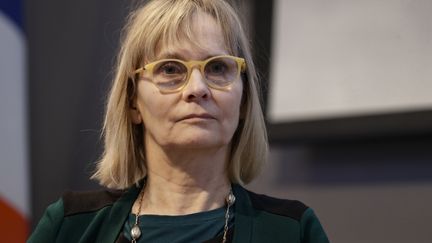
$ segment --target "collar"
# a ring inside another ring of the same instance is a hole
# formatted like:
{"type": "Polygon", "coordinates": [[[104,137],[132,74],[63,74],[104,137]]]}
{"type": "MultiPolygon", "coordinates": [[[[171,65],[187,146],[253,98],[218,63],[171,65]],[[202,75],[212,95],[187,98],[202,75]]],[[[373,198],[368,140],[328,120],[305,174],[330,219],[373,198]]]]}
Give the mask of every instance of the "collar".
{"type": "MultiPolygon", "coordinates": [[[[138,185],[135,185],[128,189],[122,197],[112,205],[111,211],[108,217],[105,221],[100,232],[104,232],[98,236],[97,242],[115,242],[117,239],[123,228],[124,223],[127,218],[135,200],[138,196],[143,186],[143,181],[140,181],[138,185]]],[[[237,184],[232,184],[233,192],[236,198],[235,207],[234,236],[233,243],[251,242],[252,229],[253,223],[253,208],[249,197],[246,190],[241,186],[237,184]]]]}
{"type": "Polygon", "coordinates": [[[100,232],[104,232],[101,234],[99,234],[97,242],[115,242],[118,237],[119,233],[122,231],[124,223],[127,218],[135,200],[139,194],[141,190],[144,183],[141,180],[138,185],[139,186],[135,185],[129,188],[122,197],[117,200],[113,205],[107,219],[105,221],[100,232]]]}

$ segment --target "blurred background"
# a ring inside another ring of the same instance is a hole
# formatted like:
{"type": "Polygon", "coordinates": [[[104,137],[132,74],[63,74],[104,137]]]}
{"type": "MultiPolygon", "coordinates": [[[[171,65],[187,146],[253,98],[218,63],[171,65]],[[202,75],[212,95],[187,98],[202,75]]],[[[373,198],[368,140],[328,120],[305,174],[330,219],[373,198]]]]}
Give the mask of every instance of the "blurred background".
{"type": "MultiPolygon", "coordinates": [[[[271,151],[270,160],[261,176],[247,187],[255,191],[279,197],[298,199],[314,208],[333,243],[430,243],[432,192],[432,29],[432,0],[384,0],[380,1],[332,0],[233,0],[246,24],[263,85],[263,102],[268,124],[271,151]]],[[[27,233],[32,230],[49,204],[55,201],[67,190],[91,190],[101,188],[88,179],[101,152],[100,132],[106,95],[110,82],[122,26],[129,11],[138,1],[84,0],[68,1],[46,0],[32,1],[0,0],[0,234],[3,242],[24,242],[27,233]]]]}

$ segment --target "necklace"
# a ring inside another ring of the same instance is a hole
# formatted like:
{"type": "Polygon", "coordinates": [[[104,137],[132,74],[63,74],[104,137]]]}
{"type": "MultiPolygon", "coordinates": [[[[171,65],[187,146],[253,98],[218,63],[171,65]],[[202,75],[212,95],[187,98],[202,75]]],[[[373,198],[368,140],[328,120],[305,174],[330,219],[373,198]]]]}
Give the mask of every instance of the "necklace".
{"type": "MultiPolygon", "coordinates": [[[[228,226],[230,214],[230,207],[235,203],[235,199],[236,199],[231,189],[229,193],[226,197],[225,200],[226,204],[225,219],[222,243],[226,243],[226,238],[229,227],[228,226]]],[[[139,224],[139,216],[141,212],[142,203],[144,195],[144,190],[142,190],[141,193],[139,201],[139,208],[135,218],[135,222],[130,232],[132,239],[131,243],[136,243],[142,233],[138,224],[139,224]]]]}

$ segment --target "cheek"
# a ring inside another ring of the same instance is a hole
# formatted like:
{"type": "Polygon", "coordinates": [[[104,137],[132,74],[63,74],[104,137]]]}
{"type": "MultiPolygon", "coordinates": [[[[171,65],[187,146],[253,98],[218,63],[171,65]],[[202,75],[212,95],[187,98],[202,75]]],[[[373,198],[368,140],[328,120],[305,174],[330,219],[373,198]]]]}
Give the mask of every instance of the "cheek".
{"type": "Polygon", "coordinates": [[[153,88],[143,84],[139,86],[139,89],[137,101],[137,105],[139,110],[145,127],[152,126],[152,123],[159,120],[164,117],[168,110],[164,107],[167,107],[166,102],[158,96],[159,94],[151,89],[153,88]]]}
{"type": "Polygon", "coordinates": [[[242,87],[240,84],[239,86],[232,90],[233,91],[230,95],[229,98],[225,99],[225,103],[224,103],[226,114],[225,112],[226,118],[230,123],[234,130],[238,127],[237,126],[240,116],[240,108],[242,100],[242,87]]]}

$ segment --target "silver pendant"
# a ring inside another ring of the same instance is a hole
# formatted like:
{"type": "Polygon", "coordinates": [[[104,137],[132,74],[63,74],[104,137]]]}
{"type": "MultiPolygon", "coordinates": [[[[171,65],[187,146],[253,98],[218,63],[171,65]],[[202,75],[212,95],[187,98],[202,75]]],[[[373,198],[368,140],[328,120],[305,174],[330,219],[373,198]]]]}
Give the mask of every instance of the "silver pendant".
{"type": "Polygon", "coordinates": [[[138,225],[136,224],[132,227],[131,232],[131,236],[133,240],[134,240],[138,239],[141,235],[141,231],[138,225]]]}
{"type": "Polygon", "coordinates": [[[234,195],[233,195],[231,191],[230,194],[227,196],[226,201],[226,202],[228,206],[232,206],[235,202],[235,198],[236,199],[234,195]]]}

